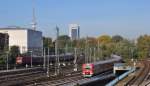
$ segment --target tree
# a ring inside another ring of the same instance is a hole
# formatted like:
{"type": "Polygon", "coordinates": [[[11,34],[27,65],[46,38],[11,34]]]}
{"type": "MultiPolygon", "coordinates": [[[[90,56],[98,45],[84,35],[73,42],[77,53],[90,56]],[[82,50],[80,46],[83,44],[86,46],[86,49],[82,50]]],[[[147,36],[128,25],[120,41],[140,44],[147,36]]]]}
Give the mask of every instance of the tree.
{"type": "Polygon", "coordinates": [[[18,46],[11,46],[10,49],[9,54],[10,56],[9,57],[10,61],[9,59],[10,63],[15,64],[16,58],[19,54],[20,56],[20,51],[18,46]]]}
{"type": "Polygon", "coordinates": [[[112,37],[112,41],[115,42],[119,42],[123,40],[123,37],[119,35],[116,35],[112,37]]]}
{"type": "Polygon", "coordinates": [[[68,52],[68,48],[72,45],[70,44],[71,42],[70,37],[67,35],[60,35],[57,40],[58,42],[59,53],[65,53],[65,51],[68,52]]]}
{"type": "Polygon", "coordinates": [[[109,57],[111,53],[111,49],[110,51],[111,46],[110,46],[112,41],[111,37],[108,35],[101,35],[103,36],[99,36],[97,39],[98,45],[98,56],[103,59],[106,59],[103,57],[109,57]]]}
{"type": "Polygon", "coordinates": [[[49,48],[53,46],[52,39],[53,38],[47,37],[43,37],[43,47],[49,47],[49,48]]]}
{"type": "Polygon", "coordinates": [[[54,50],[55,45],[53,41],[52,43],[52,38],[48,37],[43,37],[43,48],[45,49],[45,53],[47,56],[48,52],[48,48],[49,48],[49,52],[50,54],[54,53],[55,48],[54,50]]]}
{"type": "Polygon", "coordinates": [[[70,40],[70,37],[67,35],[60,35],[58,38],[58,40],[66,40],[64,41],[70,40]]]}
{"type": "Polygon", "coordinates": [[[142,36],[140,36],[137,40],[138,56],[141,58],[145,58],[149,57],[150,53],[150,36],[146,35],[142,36]]]}
{"type": "Polygon", "coordinates": [[[65,48],[66,46],[69,42],[70,41],[70,37],[67,35],[60,35],[58,38],[58,42],[59,48],[65,48]]]}
{"type": "Polygon", "coordinates": [[[111,42],[111,37],[108,35],[103,35],[99,37],[97,38],[99,39],[97,39],[100,44],[106,44],[111,42]]]}
{"type": "Polygon", "coordinates": [[[7,55],[3,54],[1,55],[0,56],[0,64],[5,64],[6,60],[6,56],[7,55]]]}
{"type": "Polygon", "coordinates": [[[86,40],[85,38],[82,38],[78,40],[78,44],[77,47],[80,48],[84,49],[85,48],[86,40]]]}
{"type": "Polygon", "coordinates": [[[87,37],[87,39],[86,39],[89,45],[89,47],[96,47],[97,43],[97,42],[96,38],[92,37],[87,37]]]}

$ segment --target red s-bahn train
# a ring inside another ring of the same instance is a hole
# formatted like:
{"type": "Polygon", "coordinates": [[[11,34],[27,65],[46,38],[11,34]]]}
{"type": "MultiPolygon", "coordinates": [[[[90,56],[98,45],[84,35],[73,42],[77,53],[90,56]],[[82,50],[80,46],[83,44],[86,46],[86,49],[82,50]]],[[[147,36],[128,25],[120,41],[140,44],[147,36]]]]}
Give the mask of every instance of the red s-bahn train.
{"type": "MultiPolygon", "coordinates": [[[[29,56],[20,56],[16,57],[16,64],[19,65],[27,65],[25,64],[30,65],[31,63],[31,57],[29,56]]],[[[72,54],[61,54],[63,55],[59,55],[59,61],[62,62],[73,62],[74,58],[74,55],[72,54]]],[[[32,64],[35,65],[39,65],[43,64],[44,60],[44,57],[42,56],[33,56],[32,59],[32,64]]],[[[49,58],[49,62],[54,63],[56,60],[56,56],[54,55],[50,55],[45,57],[47,63],[47,59],[49,58]]]]}
{"type": "Polygon", "coordinates": [[[96,62],[92,63],[87,63],[82,65],[82,71],[83,77],[91,77],[100,73],[113,69],[114,62],[115,63],[122,62],[122,58],[121,57],[116,55],[112,55],[111,58],[111,59],[103,61],[96,62]]]}

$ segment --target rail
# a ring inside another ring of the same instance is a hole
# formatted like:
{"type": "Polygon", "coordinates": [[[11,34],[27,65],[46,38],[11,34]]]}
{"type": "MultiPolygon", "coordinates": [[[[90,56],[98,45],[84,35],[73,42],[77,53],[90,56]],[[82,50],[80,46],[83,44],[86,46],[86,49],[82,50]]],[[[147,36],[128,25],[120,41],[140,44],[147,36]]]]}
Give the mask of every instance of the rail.
{"type": "Polygon", "coordinates": [[[136,76],[132,76],[134,77],[129,81],[127,82],[125,86],[133,85],[138,86],[144,84],[144,82],[148,79],[149,75],[150,63],[149,61],[145,60],[141,61],[141,63],[145,66],[142,68],[141,69],[137,75],[136,76]]]}

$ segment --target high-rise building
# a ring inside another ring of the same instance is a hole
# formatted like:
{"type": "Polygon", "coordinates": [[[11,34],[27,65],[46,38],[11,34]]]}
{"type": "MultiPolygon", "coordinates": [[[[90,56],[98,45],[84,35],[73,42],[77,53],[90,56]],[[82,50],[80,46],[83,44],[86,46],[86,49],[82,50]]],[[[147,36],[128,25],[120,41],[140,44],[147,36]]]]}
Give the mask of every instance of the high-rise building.
{"type": "Polygon", "coordinates": [[[69,35],[72,41],[73,40],[78,40],[80,37],[80,26],[77,24],[70,24],[69,27],[69,35]]]}

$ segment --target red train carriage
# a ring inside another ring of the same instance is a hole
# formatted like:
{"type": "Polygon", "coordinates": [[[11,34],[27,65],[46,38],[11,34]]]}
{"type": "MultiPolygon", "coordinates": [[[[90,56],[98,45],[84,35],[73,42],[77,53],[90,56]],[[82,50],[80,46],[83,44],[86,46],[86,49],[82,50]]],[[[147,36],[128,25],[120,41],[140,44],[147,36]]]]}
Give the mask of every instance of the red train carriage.
{"type": "MultiPolygon", "coordinates": [[[[25,56],[20,56],[16,58],[16,64],[21,65],[27,65],[25,64],[30,65],[31,63],[31,57],[25,56]]],[[[32,61],[34,65],[41,64],[43,64],[43,57],[32,57],[32,61]]]]}
{"type": "MultiPolygon", "coordinates": [[[[16,64],[19,65],[27,65],[25,64],[30,65],[31,63],[31,57],[29,56],[18,56],[20,57],[16,57],[16,64]]],[[[59,61],[62,62],[73,62],[74,60],[74,56],[75,55],[71,54],[67,53],[69,54],[63,54],[59,55],[59,61]]],[[[44,57],[42,56],[33,56],[32,59],[32,64],[35,65],[43,65],[44,59],[44,57]]],[[[47,56],[45,57],[46,63],[48,58],[49,58],[49,61],[53,63],[55,63],[56,59],[56,56],[54,55],[50,55],[49,57],[47,56]]]]}
{"type": "Polygon", "coordinates": [[[22,61],[23,57],[17,57],[16,60],[16,64],[22,64],[23,62],[22,61]]]}
{"type": "Polygon", "coordinates": [[[93,76],[93,71],[94,67],[93,69],[94,65],[92,64],[83,64],[82,67],[82,71],[83,69],[82,73],[84,77],[89,77],[93,76]]]}
{"type": "Polygon", "coordinates": [[[109,70],[113,69],[113,67],[114,63],[121,62],[122,62],[122,58],[120,56],[112,55],[110,59],[108,60],[102,61],[91,63],[83,64],[82,67],[82,73],[84,77],[90,77],[98,74],[109,70]]]}

